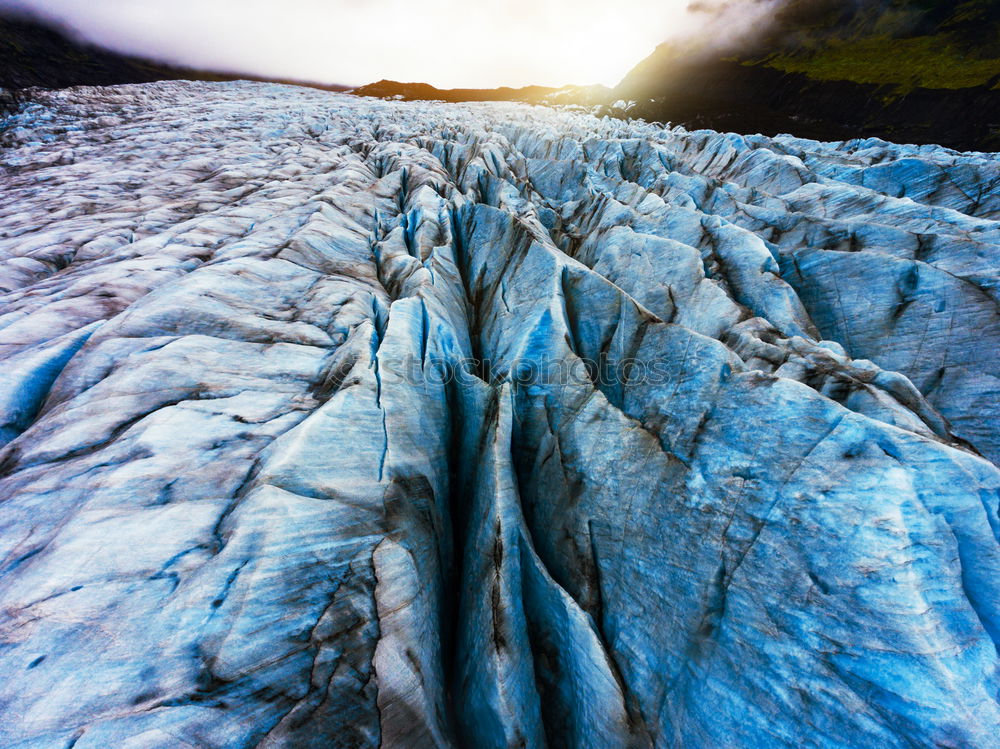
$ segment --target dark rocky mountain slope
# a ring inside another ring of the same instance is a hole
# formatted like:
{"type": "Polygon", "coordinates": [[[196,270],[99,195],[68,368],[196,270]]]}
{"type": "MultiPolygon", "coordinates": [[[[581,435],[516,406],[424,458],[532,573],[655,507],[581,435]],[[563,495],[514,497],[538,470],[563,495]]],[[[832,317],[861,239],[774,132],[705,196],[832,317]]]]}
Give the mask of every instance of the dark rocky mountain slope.
{"type": "Polygon", "coordinates": [[[297,81],[282,81],[239,73],[190,69],[116,53],[77,39],[70,30],[60,28],[51,22],[24,15],[0,12],[0,89],[41,88],[62,88],[81,85],[98,86],[171,80],[227,81],[239,79],[290,83],[330,90],[345,90],[345,86],[297,81]]]}
{"type": "Polygon", "coordinates": [[[945,2],[938,0],[877,0],[870,2],[831,0],[793,0],[784,4],[751,33],[722,42],[728,26],[755,1],[725,4],[698,38],[662,45],[623,80],[615,94],[638,102],[633,115],[691,126],[770,134],[780,131],[832,141],[873,135],[900,142],[937,143],[962,149],[1000,150],[1000,4],[992,0],[945,2]]]}

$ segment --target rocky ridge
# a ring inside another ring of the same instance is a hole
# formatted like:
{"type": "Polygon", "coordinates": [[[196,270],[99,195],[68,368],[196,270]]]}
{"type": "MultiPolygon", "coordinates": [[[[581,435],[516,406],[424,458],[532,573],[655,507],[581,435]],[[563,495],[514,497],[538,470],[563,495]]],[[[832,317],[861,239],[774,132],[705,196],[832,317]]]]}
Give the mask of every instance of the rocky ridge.
{"type": "Polygon", "coordinates": [[[261,77],[245,72],[197,70],[118,53],[87,42],[79,38],[72,29],[61,25],[57,21],[0,7],[0,116],[6,115],[11,98],[16,102],[28,96],[22,89],[39,88],[63,88],[77,86],[103,86],[132,83],[145,83],[163,80],[223,81],[248,80],[297,85],[333,91],[344,91],[348,86],[315,82],[261,77]]]}
{"type": "Polygon", "coordinates": [[[997,747],[1000,625],[1000,392],[997,250],[1000,240],[1000,158],[870,140],[832,143],[676,129],[514,104],[425,104],[364,99],[266,84],[167,83],[45,92],[5,123],[0,231],[0,738],[4,746],[680,746],[997,747]]]}
{"type": "Polygon", "coordinates": [[[990,0],[698,0],[689,6],[702,15],[701,31],[691,36],[666,42],[632,69],[616,88],[614,97],[636,101],[628,116],[698,127],[770,134],[789,132],[826,141],[874,136],[898,142],[941,145],[962,150],[1000,151],[1000,4],[990,0]],[[748,16],[757,20],[746,27],[748,16]]]}

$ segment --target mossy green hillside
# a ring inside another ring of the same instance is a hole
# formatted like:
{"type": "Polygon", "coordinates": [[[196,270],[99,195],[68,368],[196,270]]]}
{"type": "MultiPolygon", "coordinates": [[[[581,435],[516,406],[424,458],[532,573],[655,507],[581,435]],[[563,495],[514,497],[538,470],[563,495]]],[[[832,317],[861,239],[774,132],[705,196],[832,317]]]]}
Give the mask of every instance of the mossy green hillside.
{"type": "Polygon", "coordinates": [[[843,80],[866,84],[891,85],[903,91],[918,87],[937,89],[956,89],[984,85],[1000,75],[1000,58],[979,58],[971,55],[951,41],[937,36],[921,36],[903,39],[881,35],[851,40],[834,40],[818,50],[773,55],[758,62],[786,72],[804,73],[812,79],[826,81],[843,80]]]}

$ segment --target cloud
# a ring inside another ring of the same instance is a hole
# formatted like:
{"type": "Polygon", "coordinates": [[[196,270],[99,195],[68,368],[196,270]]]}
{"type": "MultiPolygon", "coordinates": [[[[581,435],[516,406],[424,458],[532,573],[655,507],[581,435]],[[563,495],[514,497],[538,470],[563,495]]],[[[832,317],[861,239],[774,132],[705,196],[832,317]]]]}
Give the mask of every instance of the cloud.
{"type": "Polygon", "coordinates": [[[751,43],[769,30],[780,9],[789,4],[788,0],[691,0],[686,9],[695,28],[685,37],[706,54],[716,54],[722,51],[744,46],[751,43]]]}

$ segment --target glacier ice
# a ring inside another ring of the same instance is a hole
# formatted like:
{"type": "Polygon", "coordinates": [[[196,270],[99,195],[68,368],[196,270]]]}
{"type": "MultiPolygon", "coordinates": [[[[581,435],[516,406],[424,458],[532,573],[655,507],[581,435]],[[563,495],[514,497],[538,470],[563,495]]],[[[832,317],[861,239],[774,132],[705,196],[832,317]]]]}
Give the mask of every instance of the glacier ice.
{"type": "Polygon", "coordinates": [[[0,228],[0,745],[13,747],[714,746],[823,747],[1000,746],[1000,316],[1000,157],[868,140],[837,143],[696,131],[512,104],[442,104],[381,101],[266,84],[171,83],[44,92],[5,124],[0,228]]]}

